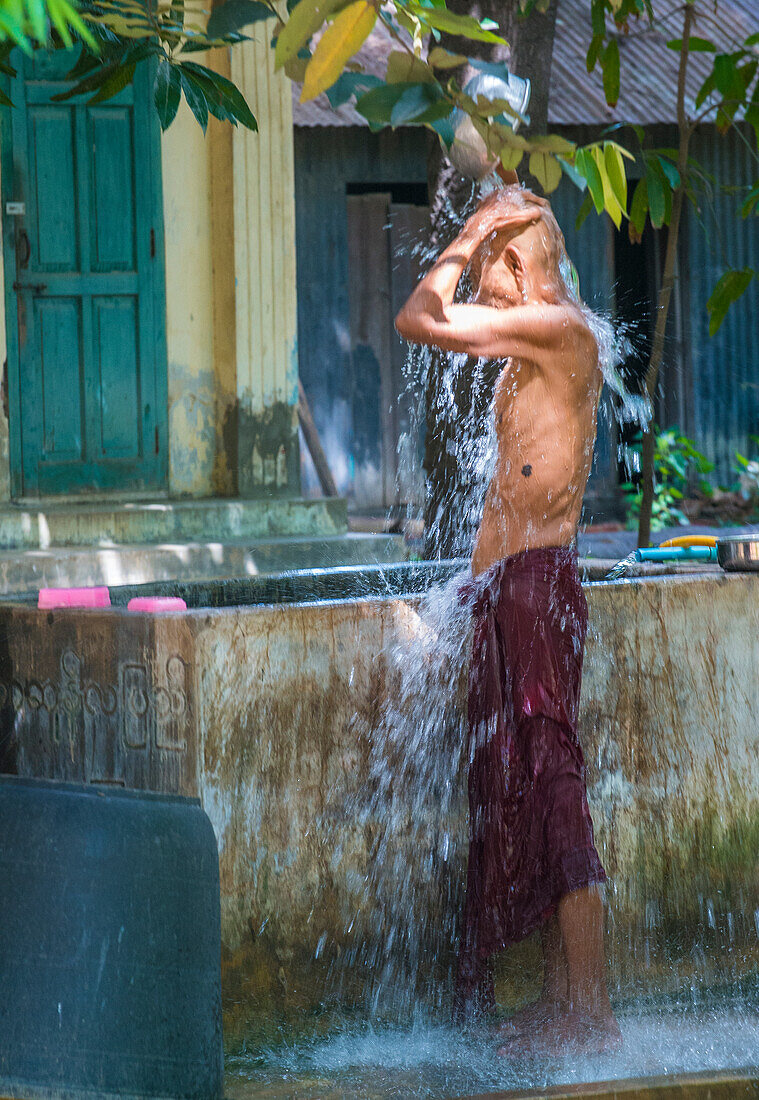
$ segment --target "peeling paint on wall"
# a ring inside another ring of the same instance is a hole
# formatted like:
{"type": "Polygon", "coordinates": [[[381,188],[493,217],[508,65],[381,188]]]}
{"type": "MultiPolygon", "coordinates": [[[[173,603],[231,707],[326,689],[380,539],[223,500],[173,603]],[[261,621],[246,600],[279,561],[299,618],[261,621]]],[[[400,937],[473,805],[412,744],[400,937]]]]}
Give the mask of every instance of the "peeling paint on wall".
{"type": "Polygon", "coordinates": [[[244,399],[229,408],[228,415],[235,418],[238,462],[238,490],[242,496],[273,495],[298,495],[300,488],[300,467],[297,408],[278,400],[260,411],[249,399],[244,399]]]}

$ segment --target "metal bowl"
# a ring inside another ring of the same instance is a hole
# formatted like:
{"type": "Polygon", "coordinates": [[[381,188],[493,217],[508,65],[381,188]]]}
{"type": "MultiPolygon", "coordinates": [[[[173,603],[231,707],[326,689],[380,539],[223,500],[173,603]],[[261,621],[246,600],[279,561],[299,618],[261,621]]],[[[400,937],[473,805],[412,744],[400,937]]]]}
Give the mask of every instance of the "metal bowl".
{"type": "Polygon", "coordinates": [[[719,565],[726,571],[759,571],[759,533],[755,534],[741,534],[722,537],[717,539],[717,557],[719,565]]]}
{"type": "MultiPolygon", "coordinates": [[[[457,107],[451,115],[455,135],[453,143],[447,153],[448,159],[461,174],[478,182],[494,171],[498,161],[488,150],[485,142],[474,126],[469,116],[457,107]]],[[[530,100],[531,86],[530,81],[509,73],[505,79],[490,73],[479,73],[465,85],[464,92],[476,100],[479,95],[491,100],[502,99],[508,101],[517,114],[524,118],[530,100]]],[[[520,118],[508,118],[514,132],[519,128],[520,118]]]]}

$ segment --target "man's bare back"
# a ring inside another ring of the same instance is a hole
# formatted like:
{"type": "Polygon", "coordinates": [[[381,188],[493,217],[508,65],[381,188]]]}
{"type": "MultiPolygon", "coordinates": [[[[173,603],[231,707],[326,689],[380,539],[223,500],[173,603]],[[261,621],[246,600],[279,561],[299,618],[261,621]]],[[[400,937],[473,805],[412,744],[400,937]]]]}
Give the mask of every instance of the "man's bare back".
{"type": "Polygon", "coordinates": [[[494,409],[498,456],[474,550],[472,565],[475,574],[484,571],[495,562],[525,549],[570,544],[575,536],[592,459],[601,378],[597,346],[583,314],[571,298],[558,269],[564,252],[562,236],[546,202],[512,187],[490,194],[416,289],[395,322],[406,339],[468,354],[506,360],[495,387],[494,409]],[[453,303],[458,282],[467,267],[476,292],[472,303],[453,303]]]}

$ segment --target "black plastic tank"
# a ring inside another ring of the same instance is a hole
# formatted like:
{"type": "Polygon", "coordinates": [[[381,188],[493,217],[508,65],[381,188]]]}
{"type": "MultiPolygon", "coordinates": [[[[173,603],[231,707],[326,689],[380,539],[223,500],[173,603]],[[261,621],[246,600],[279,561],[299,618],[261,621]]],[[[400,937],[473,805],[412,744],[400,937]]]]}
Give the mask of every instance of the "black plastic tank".
{"type": "Polygon", "coordinates": [[[0,1096],[34,1097],[111,1095],[215,1100],[223,1094],[218,851],[210,822],[196,799],[0,776],[0,1096]]]}

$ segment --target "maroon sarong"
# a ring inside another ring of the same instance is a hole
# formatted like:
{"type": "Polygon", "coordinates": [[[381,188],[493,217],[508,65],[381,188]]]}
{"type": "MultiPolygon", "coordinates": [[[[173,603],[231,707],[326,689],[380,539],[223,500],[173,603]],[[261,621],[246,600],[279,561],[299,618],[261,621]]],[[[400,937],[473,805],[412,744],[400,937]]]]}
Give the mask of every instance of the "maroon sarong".
{"type": "Polygon", "coordinates": [[[528,935],[554,913],[562,895],[607,879],[596,850],[586,793],[586,768],[576,729],[588,609],[579,578],[576,551],[571,546],[526,551],[497,563],[466,587],[465,597],[473,601],[474,633],[469,685],[469,851],[467,889],[457,977],[457,1009],[461,1015],[494,1007],[488,960],[492,953],[528,935]]]}

